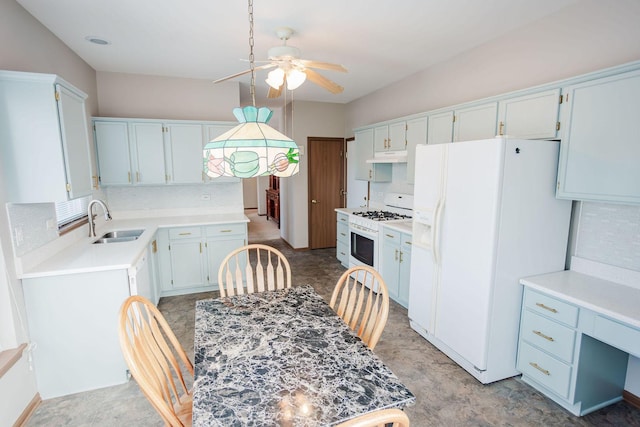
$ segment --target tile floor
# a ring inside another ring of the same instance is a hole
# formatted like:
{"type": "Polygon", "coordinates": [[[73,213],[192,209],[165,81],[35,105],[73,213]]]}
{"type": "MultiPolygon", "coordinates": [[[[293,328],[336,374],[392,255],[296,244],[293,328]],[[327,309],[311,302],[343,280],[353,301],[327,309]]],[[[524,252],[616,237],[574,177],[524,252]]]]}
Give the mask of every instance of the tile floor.
{"type": "MultiPolygon", "coordinates": [[[[575,417],[516,378],[504,380],[488,385],[481,384],[411,329],[407,321],[407,310],[392,301],[388,322],[375,351],[392,370],[417,396],[417,404],[405,409],[414,427],[438,426],[640,426],[640,410],[622,401],[584,417],[575,417]]],[[[126,384],[44,401],[29,420],[26,426],[161,426],[162,422],[141,393],[133,380],[126,384]]],[[[250,239],[252,243],[267,238],[266,243],[281,249],[290,261],[294,284],[310,283],[328,301],[335,282],[344,269],[335,258],[335,249],[305,250],[292,251],[288,245],[278,238],[279,232],[274,224],[251,212],[250,239]]],[[[190,356],[193,357],[194,303],[197,299],[215,297],[216,292],[161,298],[159,306],[190,356]]]]}

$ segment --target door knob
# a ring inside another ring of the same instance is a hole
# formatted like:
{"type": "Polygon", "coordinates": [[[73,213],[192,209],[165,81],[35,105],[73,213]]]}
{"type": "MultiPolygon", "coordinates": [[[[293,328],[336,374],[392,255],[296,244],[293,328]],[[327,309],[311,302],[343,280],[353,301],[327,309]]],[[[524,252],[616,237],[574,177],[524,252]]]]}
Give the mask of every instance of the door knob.
{"type": "Polygon", "coordinates": [[[317,200],[313,199],[312,198],[311,203],[316,204],[318,203],[317,200]]]}

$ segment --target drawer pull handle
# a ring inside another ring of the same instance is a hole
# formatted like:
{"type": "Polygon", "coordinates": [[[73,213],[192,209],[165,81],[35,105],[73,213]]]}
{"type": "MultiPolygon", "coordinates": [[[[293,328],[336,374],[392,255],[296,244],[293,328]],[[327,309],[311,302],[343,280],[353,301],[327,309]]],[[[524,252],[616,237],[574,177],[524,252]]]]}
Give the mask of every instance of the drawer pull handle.
{"type": "Polygon", "coordinates": [[[229,229],[224,229],[226,230],[220,230],[221,233],[227,233],[233,231],[229,229]]]}
{"type": "Polygon", "coordinates": [[[341,235],[346,237],[346,234],[344,233],[340,233],[341,235]]]}
{"type": "Polygon", "coordinates": [[[551,337],[546,335],[539,331],[533,330],[532,332],[537,335],[551,342],[555,341],[554,338],[551,337]]]}
{"type": "Polygon", "coordinates": [[[538,370],[549,377],[550,373],[548,370],[544,369],[537,364],[538,363],[533,362],[529,362],[530,365],[534,368],[538,370]]]}
{"type": "Polygon", "coordinates": [[[537,306],[541,308],[549,311],[553,313],[557,313],[558,311],[556,309],[549,307],[542,303],[536,303],[536,307],[537,306]]]}
{"type": "Polygon", "coordinates": [[[394,238],[396,236],[386,233],[385,232],[385,236],[390,238],[394,238]]]}
{"type": "Polygon", "coordinates": [[[184,233],[179,233],[179,235],[183,236],[187,235],[191,235],[191,232],[182,232],[184,233]]]}

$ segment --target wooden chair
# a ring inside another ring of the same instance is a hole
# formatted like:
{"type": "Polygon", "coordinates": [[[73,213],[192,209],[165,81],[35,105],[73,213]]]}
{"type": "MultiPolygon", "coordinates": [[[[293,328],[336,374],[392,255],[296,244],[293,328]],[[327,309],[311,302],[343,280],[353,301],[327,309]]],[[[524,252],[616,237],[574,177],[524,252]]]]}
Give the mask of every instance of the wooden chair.
{"type": "Polygon", "coordinates": [[[287,288],[291,288],[291,272],[289,263],[285,256],[275,248],[261,244],[249,244],[233,251],[225,257],[220,266],[218,274],[218,282],[221,297],[232,296],[238,294],[250,293],[287,288]]]}
{"type": "Polygon", "coordinates": [[[337,425],[336,427],[383,427],[387,426],[398,427],[410,427],[410,421],[406,414],[400,409],[395,408],[391,409],[379,410],[360,416],[337,425]]]}
{"type": "Polygon", "coordinates": [[[146,298],[139,296],[131,296],[122,305],[119,315],[119,333],[120,345],[126,362],[132,375],[147,398],[168,426],[192,426],[192,393],[186,386],[182,370],[177,358],[181,360],[183,369],[187,369],[193,378],[194,372],[193,366],[169,325],[156,307],[146,298]]]}
{"type": "Polygon", "coordinates": [[[329,304],[334,310],[358,335],[372,350],[376,345],[385,326],[387,320],[389,307],[389,299],[387,287],[379,273],[371,267],[365,266],[351,267],[342,274],[335,287],[329,304]]]}

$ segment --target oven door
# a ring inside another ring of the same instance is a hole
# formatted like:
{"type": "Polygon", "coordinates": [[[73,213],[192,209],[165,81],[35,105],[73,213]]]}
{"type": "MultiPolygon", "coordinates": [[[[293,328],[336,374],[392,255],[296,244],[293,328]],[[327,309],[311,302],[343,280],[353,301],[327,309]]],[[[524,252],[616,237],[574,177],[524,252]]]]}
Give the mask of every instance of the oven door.
{"type": "Polygon", "coordinates": [[[350,244],[350,267],[361,265],[367,265],[376,269],[377,259],[377,238],[371,236],[353,229],[349,232],[351,237],[350,244]]]}

